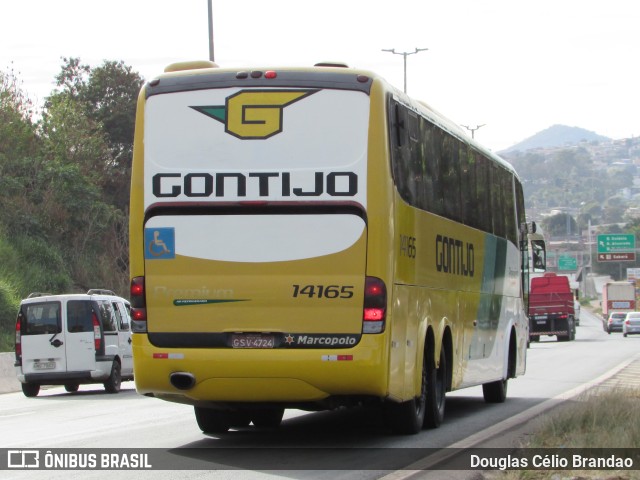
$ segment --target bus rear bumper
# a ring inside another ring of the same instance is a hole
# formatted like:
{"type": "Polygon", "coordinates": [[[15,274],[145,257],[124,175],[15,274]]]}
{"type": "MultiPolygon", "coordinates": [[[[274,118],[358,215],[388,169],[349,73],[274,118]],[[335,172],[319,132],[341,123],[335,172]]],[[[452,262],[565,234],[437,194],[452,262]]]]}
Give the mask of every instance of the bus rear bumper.
{"type": "Polygon", "coordinates": [[[330,397],[385,397],[387,393],[387,369],[384,363],[383,335],[365,335],[357,346],[347,349],[300,349],[296,350],[250,349],[160,349],[150,344],[146,335],[137,333],[133,337],[134,377],[138,393],[181,403],[201,405],[211,402],[229,403],[242,402],[258,402],[292,404],[304,402],[320,402],[330,397]]]}

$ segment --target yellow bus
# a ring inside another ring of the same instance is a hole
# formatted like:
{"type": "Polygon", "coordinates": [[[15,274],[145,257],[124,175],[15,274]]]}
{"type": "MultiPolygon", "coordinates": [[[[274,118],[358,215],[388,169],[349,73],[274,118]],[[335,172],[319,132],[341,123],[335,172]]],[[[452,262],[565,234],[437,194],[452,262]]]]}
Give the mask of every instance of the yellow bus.
{"type": "Polygon", "coordinates": [[[481,384],[486,402],[504,402],[509,378],[525,373],[528,324],[524,302],[529,260],[522,185],[511,166],[466,136],[457,126],[426,105],[412,99],[373,73],[335,64],[321,64],[308,68],[223,69],[210,62],[171,64],[162,75],[143,86],[138,102],[131,190],[130,259],[135,388],[142,394],[193,406],[200,430],[212,433],[249,425],[277,427],[287,407],[313,411],[362,404],[379,404],[392,431],[411,434],[443,422],[446,392],[481,384]]]}

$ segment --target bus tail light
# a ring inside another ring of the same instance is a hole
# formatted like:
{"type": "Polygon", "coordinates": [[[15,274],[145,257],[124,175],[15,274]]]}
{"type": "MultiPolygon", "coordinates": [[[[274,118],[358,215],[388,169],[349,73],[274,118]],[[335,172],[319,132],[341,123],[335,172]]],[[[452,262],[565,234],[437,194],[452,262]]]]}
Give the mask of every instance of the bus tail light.
{"type": "Polygon", "coordinates": [[[387,303],[385,283],[380,279],[376,277],[366,277],[365,282],[364,307],[363,312],[363,333],[369,333],[373,334],[383,332],[385,328],[386,312],[386,307],[387,303]]]}
{"type": "Polygon", "coordinates": [[[94,332],[94,345],[96,354],[102,354],[102,334],[100,324],[96,313],[92,311],[92,321],[94,332]]]}
{"type": "Polygon", "coordinates": [[[135,277],[131,279],[130,293],[132,324],[132,333],[147,333],[147,327],[146,301],[145,288],[145,278],[142,276],[138,277],[135,277]]]}

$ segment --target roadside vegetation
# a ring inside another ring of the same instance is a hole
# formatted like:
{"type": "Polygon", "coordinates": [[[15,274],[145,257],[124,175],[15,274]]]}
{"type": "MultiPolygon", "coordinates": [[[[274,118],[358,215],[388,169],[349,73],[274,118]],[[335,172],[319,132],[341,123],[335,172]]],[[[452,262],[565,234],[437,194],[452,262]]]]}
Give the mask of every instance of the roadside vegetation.
{"type": "MultiPolygon", "coordinates": [[[[628,388],[604,389],[596,387],[575,400],[564,404],[541,420],[539,428],[525,440],[521,447],[528,448],[631,448],[640,446],[640,390],[628,388]]],[[[565,470],[550,471],[546,470],[514,470],[507,472],[492,472],[485,474],[485,478],[493,480],[529,480],[566,479],[635,480],[640,479],[640,471],[611,470],[603,471],[587,470],[583,471],[565,470]]]]}
{"type": "Polygon", "coordinates": [[[76,58],[63,58],[60,73],[55,77],[56,86],[41,106],[37,106],[22,89],[18,72],[0,70],[0,352],[13,350],[15,320],[19,301],[33,291],[56,293],[84,292],[90,288],[108,288],[125,296],[128,289],[128,216],[129,184],[136,101],[143,79],[121,62],[106,61],[95,69],[84,65],[76,58]]]}

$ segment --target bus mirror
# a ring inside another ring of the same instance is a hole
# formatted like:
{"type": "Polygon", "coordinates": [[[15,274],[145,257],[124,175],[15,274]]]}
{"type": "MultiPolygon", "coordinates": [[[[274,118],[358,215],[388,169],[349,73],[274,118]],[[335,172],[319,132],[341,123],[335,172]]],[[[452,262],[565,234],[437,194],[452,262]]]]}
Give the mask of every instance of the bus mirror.
{"type": "Polygon", "coordinates": [[[536,272],[544,272],[546,269],[546,253],[545,244],[544,240],[531,240],[532,253],[533,271],[536,272]]]}

